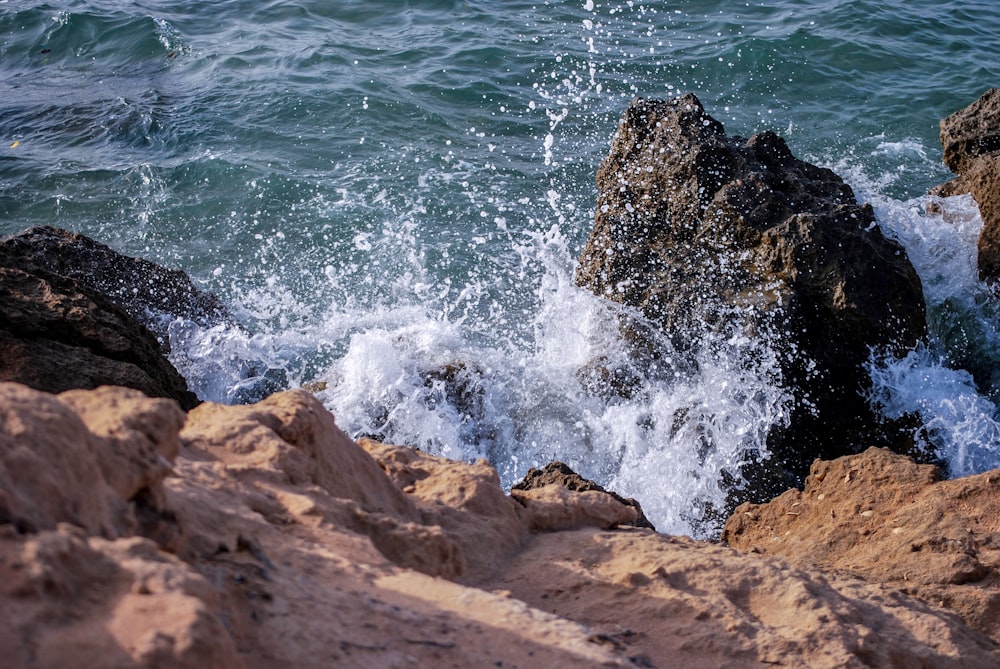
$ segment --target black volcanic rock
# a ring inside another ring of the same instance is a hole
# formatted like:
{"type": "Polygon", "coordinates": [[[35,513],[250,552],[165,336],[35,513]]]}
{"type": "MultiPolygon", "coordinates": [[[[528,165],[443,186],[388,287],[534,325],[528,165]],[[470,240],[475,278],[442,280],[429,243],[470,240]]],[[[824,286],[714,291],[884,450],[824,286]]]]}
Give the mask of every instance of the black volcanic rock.
{"type": "MultiPolygon", "coordinates": [[[[870,206],[858,204],[850,187],[833,172],[796,159],[782,138],[768,131],[747,139],[727,136],[721,123],[708,115],[694,95],[667,101],[637,99],[627,108],[597,177],[599,193],[595,226],[580,257],[576,282],[601,296],[634,307],[670,339],[676,351],[694,353],[709,332],[738,332],[755,337],[770,337],[779,354],[782,383],[794,399],[789,427],[771,432],[768,443],[784,472],[769,472],[776,489],[805,475],[814,458],[831,458],[886,442],[864,395],[871,383],[864,366],[873,350],[899,354],[914,346],[925,334],[925,310],[920,280],[901,246],[883,236],[870,206]]],[[[655,362],[656,355],[641,333],[625,332],[655,362]]]]}

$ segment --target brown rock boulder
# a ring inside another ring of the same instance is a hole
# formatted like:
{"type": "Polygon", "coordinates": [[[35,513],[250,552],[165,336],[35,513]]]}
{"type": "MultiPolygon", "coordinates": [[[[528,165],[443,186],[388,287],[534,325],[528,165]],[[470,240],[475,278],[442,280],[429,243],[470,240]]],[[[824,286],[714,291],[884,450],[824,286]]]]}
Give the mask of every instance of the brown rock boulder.
{"type": "MultiPolygon", "coordinates": [[[[624,113],[609,154],[597,174],[599,194],[595,226],[580,257],[576,282],[602,296],[635,308],[671,339],[676,352],[695,351],[711,332],[768,338],[778,353],[782,384],[793,398],[788,430],[773,430],[768,442],[779,463],[793,478],[804,476],[814,458],[850,453],[885,440],[863,393],[871,384],[864,366],[872,349],[902,354],[925,335],[925,311],[920,281],[901,246],[883,236],[870,206],[858,204],[851,189],[834,172],[796,160],[782,138],[768,131],[747,139],[727,136],[721,124],[706,113],[693,94],[668,101],[636,99],[624,113]]],[[[652,348],[639,329],[626,334],[652,348]]],[[[784,486],[757,488],[759,499],[784,486]]]]}
{"type": "Polygon", "coordinates": [[[163,355],[155,336],[143,325],[105,297],[72,279],[42,270],[30,272],[0,263],[0,349],[5,353],[0,359],[0,380],[23,383],[39,390],[55,393],[77,388],[90,389],[105,385],[123,386],[137,389],[150,396],[176,399],[186,410],[196,406],[199,400],[188,388],[185,380],[163,355]]]}
{"type": "Polygon", "coordinates": [[[410,499],[393,485],[379,466],[369,455],[337,427],[334,418],[313,395],[303,390],[293,390],[274,395],[254,405],[235,407],[206,402],[191,412],[183,433],[186,452],[202,452],[227,465],[232,471],[254,476],[276,475],[294,485],[317,485],[335,497],[355,500],[366,510],[387,512],[409,519],[416,515],[410,499]]]}
{"type": "Polygon", "coordinates": [[[969,106],[952,114],[940,122],[940,136],[943,149],[943,161],[955,174],[963,174],[967,172],[976,158],[983,155],[1000,151],[1000,89],[990,89],[969,106]]]}
{"type": "Polygon", "coordinates": [[[629,525],[655,530],[655,526],[646,517],[639,502],[632,498],[625,498],[612,491],[608,491],[594,481],[584,478],[574,471],[564,463],[555,461],[548,464],[541,469],[530,468],[521,481],[513,485],[511,494],[515,495],[517,491],[528,491],[554,485],[573,492],[595,491],[609,495],[621,504],[634,509],[636,517],[629,525]]]}
{"type": "Polygon", "coordinates": [[[980,279],[989,282],[1000,280],[1000,89],[991,89],[970,105],[940,121],[940,136],[944,151],[944,162],[958,177],[931,190],[932,194],[944,197],[970,193],[978,205],[983,224],[978,243],[978,262],[980,279]]]}
{"type": "Polygon", "coordinates": [[[726,522],[723,538],[730,546],[760,554],[781,556],[799,565],[849,573],[870,581],[889,585],[960,615],[971,626],[1000,641],[1000,470],[959,479],[941,480],[940,470],[931,465],[918,465],[905,456],[874,448],[858,455],[814,463],[803,490],[790,490],[765,505],[740,505],[726,522]]]}

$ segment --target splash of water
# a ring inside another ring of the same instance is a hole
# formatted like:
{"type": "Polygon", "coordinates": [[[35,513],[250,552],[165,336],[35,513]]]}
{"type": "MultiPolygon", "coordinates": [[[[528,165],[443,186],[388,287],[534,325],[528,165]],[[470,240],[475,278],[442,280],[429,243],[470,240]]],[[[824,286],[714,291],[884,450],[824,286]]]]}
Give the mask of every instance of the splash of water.
{"type": "MultiPolygon", "coordinates": [[[[928,316],[929,342],[899,359],[875,354],[868,365],[873,385],[868,399],[888,419],[919,416],[919,424],[914,428],[916,440],[927,439],[946,463],[950,474],[958,476],[981,472],[1000,464],[1000,414],[995,403],[1000,395],[1000,330],[997,319],[999,306],[995,293],[978,279],[977,241],[983,224],[977,206],[969,195],[946,198],[923,196],[899,201],[882,193],[892,178],[883,173],[874,181],[856,163],[842,162],[838,166],[858,185],[859,199],[871,201],[883,230],[902,244],[922,281],[928,316]]],[[[903,155],[922,165],[930,160],[912,141],[884,142],[878,145],[898,158],[903,155]]]]}

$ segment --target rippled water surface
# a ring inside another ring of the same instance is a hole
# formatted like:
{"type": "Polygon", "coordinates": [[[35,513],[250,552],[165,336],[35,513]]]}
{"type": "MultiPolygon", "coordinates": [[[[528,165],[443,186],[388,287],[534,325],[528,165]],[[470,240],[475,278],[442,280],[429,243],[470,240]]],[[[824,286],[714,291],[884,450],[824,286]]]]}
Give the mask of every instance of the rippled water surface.
{"type": "Polygon", "coordinates": [[[734,135],[776,129],[799,156],[834,168],[874,205],[886,230],[904,242],[925,283],[935,337],[926,350],[876,367],[878,400],[889,414],[918,410],[957,474],[997,465],[996,391],[960,369],[969,357],[997,358],[996,303],[971,270],[979,221],[971,202],[952,202],[960,226],[923,213],[924,191],[949,177],[940,160],[937,121],[1000,82],[1000,6],[986,0],[934,2],[724,2],[320,1],[132,2],[0,0],[0,234],[48,223],[94,236],[119,250],[180,268],[233,305],[254,335],[174,323],[174,361],[202,396],[226,402],[240,399],[246,359],[283,371],[288,383],[323,382],[321,396],[346,430],[413,444],[454,457],[489,457],[509,485],[529,467],[557,458],[642,501],[664,531],[695,532],[701,508],[722,498],[718,482],[788,416],[775,369],[745,360],[768,361],[767,343],[723,342],[705,354],[698,376],[648,384],[638,397],[616,402],[587,394],[579,371],[596,357],[619,355],[620,343],[608,306],[572,286],[573,264],[593,221],[595,173],[622,110],[633,96],[664,97],[691,90],[734,135]],[[698,449],[708,434],[714,450],[698,449]]]}

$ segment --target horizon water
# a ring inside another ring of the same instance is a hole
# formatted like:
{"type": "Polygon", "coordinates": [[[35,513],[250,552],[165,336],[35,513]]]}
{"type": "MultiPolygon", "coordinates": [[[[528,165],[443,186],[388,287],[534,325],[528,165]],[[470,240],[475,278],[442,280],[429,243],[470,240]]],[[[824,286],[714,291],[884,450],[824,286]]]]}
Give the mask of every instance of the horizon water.
{"type": "Polygon", "coordinates": [[[724,2],[371,0],[322,1],[0,0],[0,236],[47,224],[86,234],[124,253],[181,269],[228,304],[248,330],[170,321],[171,359],[202,399],[232,403],[255,392],[247,367],[277,369],[285,386],[312,385],[344,430],[462,460],[487,457],[507,486],[555,458],[623,495],[637,497],[660,531],[709,536],[719,528],[701,521],[706,505],[723,506],[722,478],[735,476],[748,453],[765,453],[767,432],[788,419],[788,400],[768,342],[725,336],[701,351],[697,373],[647,381],[634,397],[611,399],[589,393],[580,370],[602,356],[627,367],[613,306],[574,286],[574,264],[594,221],[595,174],[624,108],[634,96],[665,98],[692,91],[732,135],[776,130],[798,157],[835,170],[872,206],[885,233],[903,243],[923,282],[931,335],[926,345],[899,360],[872,359],[873,401],[890,418],[919,412],[923,430],[957,476],[1000,466],[1000,385],[976,385],[963,360],[1000,371],[1000,301],[976,278],[975,255],[981,219],[968,196],[941,201],[942,214],[928,214],[926,190],[951,177],[941,161],[937,122],[1000,83],[1000,5],[982,0],[724,2]]]}

